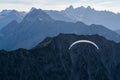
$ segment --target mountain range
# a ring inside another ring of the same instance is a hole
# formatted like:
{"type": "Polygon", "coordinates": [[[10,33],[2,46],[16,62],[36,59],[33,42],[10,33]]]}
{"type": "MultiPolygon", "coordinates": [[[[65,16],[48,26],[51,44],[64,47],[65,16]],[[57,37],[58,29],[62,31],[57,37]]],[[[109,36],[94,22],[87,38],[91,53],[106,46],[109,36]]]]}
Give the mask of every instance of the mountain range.
{"type": "Polygon", "coordinates": [[[81,22],[72,23],[72,22],[59,21],[55,20],[48,15],[47,13],[40,9],[32,8],[32,10],[28,13],[26,15],[20,23],[16,22],[18,21],[13,21],[6,26],[0,30],[0,42],[3,42],[0,45],[0,49],[11,50],[17,49],[20,48],[24,48],[29,49],[35,46],[41,41],[48,36],[52,36],[51,37],[58,35],[60,33],[73,33],[81,35],[89,35],[98,34],[105,37],[106,38],[110,40],[117,41],[115,42],[120,42],[120,35],[113,31],[101,25],[97,25],[93,24],[91,25],[87,25],[81,22]]]}
{"type": "Polygon", "coordinates": [[[115,13],[108,11],[98,11],[93,8],[89,7],[91,6],[85,7],[83,6],[75,8],[71,5],[72,6],[70,6],[64,10],[60,11],[52,10],[46,10],[45,12],[50,15],[53,19],[58,20],[66,21],[70,22],[74,22],[81,21],[88,25],[95,24],[97,24],[105,26],[110,29],[112,30],[116,30],[120,29],[120,13],[115,13]]]}
{"type": "Polygon", "coordinates": [[[26,13],[27,12],[21,12],[14,10],[4,10],[0,12],[0,29],[1,29],[9,23],[13,21],[14,20],[16,20],[18,23],[21,22],[26,13]]]}
{"type": "Polygon", "coordinates": [[[120,55],[120,43],[116,43],[112,41],[108,40],[101,36],[97,35],[84,35],[66,34],[59,34],[58,36],[54,37],[48,37],[45,39],[43,41],[33,48],[29,50],[24,49],[20,49],[8,52],[9,51],[0,50],[0,80],[119,80],[120,78],[120,59],[119,61],[120,55]],[[88,43],[83,43],[77,44],[70,50],[68,49],[71,44],[78,40],[89,40],[94,42],[99,48],[99,50],[98,50],[92,45],[88,43]]]}
{"type": "MultiPolygon", "coordinates": [[[[44,10],[44,12],[46,12],[49,16],[55,20],[65,21],[70,22],[75,22],[73,23],[80,21],[88,25],[95,24],[106,26],[108,28],[112,30],[116,30],[120,29],[120,13],[116,13],[104,10],[105,11],[101,11],[95,10],[96,9],[89,7],[91,6],[85,7],[83,6],[75,8],[72,5],[70,6],[64,10],[59,11],[55,10],[44,10]]],[[[2,10],[4,11],[0,12],[0,29],[6,25],[14,20],[18,21],[16,22],[21,22],[21,21],[28,12],[23,11],[25,12],[23,12],[14,10],[2,10]]]]}

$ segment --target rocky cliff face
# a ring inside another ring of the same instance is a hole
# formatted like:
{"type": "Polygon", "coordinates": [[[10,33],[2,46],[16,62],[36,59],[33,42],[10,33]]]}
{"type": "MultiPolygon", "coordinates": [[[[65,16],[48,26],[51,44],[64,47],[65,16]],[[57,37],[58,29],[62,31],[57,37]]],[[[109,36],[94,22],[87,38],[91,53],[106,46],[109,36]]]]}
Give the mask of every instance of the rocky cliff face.
{"type": "Polygon", "coordinates": [[[120,44],[112,41],[107,40],[104,38],[100,36],[96,35],[89,36],[87,35],[80,35],[80,36],[73,34],[61,34],[53,38],[49,37],[48,37],[42,42],[32,49],[30,50],[20,49],[13,51],[9,52],[2,50],[0,52],[0,80],[119,80],[120,70],[120,59],[119,61],[120,55],[120,44]],[[83,43],[77,44],[70,49],[71,50],[68,49],[71,44],[75,41],[77,41],[78,40],[88,40],[92,41],[98,45],[99,49],[98,51],[93,45],[87,43],[83,43]]]}

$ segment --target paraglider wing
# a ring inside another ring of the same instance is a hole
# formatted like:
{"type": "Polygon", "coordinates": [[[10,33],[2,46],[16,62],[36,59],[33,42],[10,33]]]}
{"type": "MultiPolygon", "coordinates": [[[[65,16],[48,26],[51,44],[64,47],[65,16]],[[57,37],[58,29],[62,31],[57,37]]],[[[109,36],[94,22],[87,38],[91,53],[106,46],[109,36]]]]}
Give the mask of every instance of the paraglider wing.
{"type": "Polygon", "coordinates": [[[69,50],[75,45],[79,43],[89,43],[93,45],[99,50],[99,47],[97,46],[98,45],[93,42],[88,40],[79,40],[74,42],[70,45],[69,50]]]}

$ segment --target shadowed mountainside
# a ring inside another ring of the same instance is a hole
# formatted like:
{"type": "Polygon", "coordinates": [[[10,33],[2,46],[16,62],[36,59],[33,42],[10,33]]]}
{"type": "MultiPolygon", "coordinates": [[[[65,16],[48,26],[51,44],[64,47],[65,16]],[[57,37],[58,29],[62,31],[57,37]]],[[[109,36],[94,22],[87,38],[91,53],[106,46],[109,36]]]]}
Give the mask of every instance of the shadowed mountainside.
{"type": "Polygon", "coordinates": [[[107,40],[103,37],[96,35],[84,35],[66,34],[61,34],[57,36],[52,38],[53,37],[48,37],[43,41],[35,47],[29,50],[24,49],[20,49],[13,51],[8,52],[3,50],[0,51],[0,80],[119,80],[120,78],[120,59],[119,61],[120,55],[120,44],[112,41],[107,40]],[[70,50],[68,49],[71,44],[75,41],[77,41],[78,40],[88,40],[92,41],[97,44],[100,49],[98,51],[93,45],[86,43],[81,43],[76,45],[70,50]]]}

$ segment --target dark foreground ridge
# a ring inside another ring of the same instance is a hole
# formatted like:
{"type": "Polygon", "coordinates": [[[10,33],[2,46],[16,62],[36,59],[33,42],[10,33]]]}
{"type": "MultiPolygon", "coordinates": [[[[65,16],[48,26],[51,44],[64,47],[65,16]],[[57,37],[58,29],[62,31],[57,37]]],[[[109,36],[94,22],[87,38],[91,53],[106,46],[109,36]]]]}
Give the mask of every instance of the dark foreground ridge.
{"type": "Polygon", "coordinates": [[[20,49],[13,51],[8,52],[3,50],[0,51],[0,80],[119,80],[120,78],[120,44],[112,41],[106,40],[105,38],[98,35],[91,35],[93,36],[88,35],[84,35],[66,34],[61,34],[53,38],[49,37],[32,49],[30,50],[20,49]],[[71,44],[75,41],[77,41],[78,40],[89,40],[94,42],[98,45],[100,49],[98,51],[93,45],[86,43],[82,43],[78,44],[71,48],[71,50],[68,49],[70,45],[71,44]]]}

